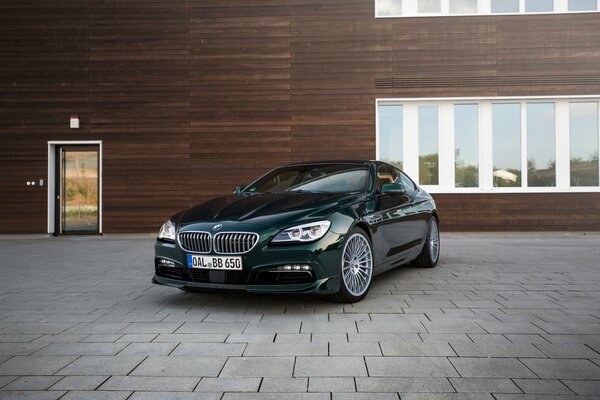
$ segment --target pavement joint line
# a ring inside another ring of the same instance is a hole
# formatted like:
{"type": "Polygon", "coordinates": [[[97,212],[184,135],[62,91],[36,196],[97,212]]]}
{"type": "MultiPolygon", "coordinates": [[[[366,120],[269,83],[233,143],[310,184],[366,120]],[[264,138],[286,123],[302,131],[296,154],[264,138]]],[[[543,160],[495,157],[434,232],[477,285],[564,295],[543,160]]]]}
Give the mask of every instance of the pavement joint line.
{"type": "Polygon", "coordinates": [[[126,376],[130,376],[131,373],[142,364],[145,360],[149,358],[149,355],[146,355],[139,363],[126,374],[126,376]]]}
{"type": "Polygon", "coordinates": [[[95,387],[94,391],[98,390],[98,389],[112,377],[112,375],[110,375],[97,386],[95,387]]]}

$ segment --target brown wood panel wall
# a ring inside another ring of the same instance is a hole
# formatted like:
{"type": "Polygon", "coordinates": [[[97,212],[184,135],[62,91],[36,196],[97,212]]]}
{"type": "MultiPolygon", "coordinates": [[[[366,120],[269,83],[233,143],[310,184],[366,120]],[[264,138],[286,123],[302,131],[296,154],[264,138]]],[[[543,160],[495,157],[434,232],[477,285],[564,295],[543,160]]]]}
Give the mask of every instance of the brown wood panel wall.
{"type": "Polygon", "coordinates": [[[598,193],[523,193],[521,194],[437,194],[433,196],[440,212],[441,226],[442,231],[559,231],[563,230],[580,231],[600,231],[600,205],[598,193]]]}
{"type": "MultiPolygon", "coordinates": [[[[40,233],[46,230],[47,187],[27,187],[25,181],[47,179],[47,141],[52,140],[102,140],[104,145],[104,232],[154,232],[166,216],[197,202],[222,194],[279,164],[303,160],[375,157],[375,98],[390,97],[600,94],[600,14],[375,19],[373,0],[3,0],[0,7],[0,233],[40,233]],[[81,129],[68,130],[69,114],[80,114],[81,129]]],[[[600,194],[436,195],[446,230],[557,229],[600,229],[597,219],[600,194]]]]}

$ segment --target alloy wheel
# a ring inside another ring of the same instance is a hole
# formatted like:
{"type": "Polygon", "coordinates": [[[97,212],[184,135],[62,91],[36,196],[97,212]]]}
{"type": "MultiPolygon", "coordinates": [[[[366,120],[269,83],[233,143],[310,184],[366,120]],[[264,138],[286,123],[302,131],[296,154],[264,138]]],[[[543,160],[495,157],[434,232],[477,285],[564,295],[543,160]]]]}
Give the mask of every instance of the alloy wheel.
{"type": "Polygon", "coordinates": [[[438,259],[439,253],[439,243],[440,245],[439,236],[439,230],[436,222],[433,218],[430,222],[429,241],[428,246],[429,244],[429,251],[432,263],[436,263],[438,259]]]}
{"type": "Polygon", "coordinates": [[[372,275],[373,261],[371,246],[367,238],[363,234],[355,233],[348,240],[344,248],[342,262],[342,275],[344,283],[348,291],[354,296],[362,296],[369,288],[372,275]]]}

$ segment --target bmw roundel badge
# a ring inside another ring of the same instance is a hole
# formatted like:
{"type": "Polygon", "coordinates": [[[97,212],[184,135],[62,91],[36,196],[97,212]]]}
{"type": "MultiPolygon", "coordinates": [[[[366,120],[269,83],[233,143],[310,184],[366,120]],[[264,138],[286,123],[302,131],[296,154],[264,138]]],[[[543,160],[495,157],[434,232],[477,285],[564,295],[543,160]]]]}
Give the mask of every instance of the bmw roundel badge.
{"type": "Polygon", "coordinates": [[[212,228],[213,231],[217,231],[221,229],[224,226],[221,224],[215,224],[212,228]]]}

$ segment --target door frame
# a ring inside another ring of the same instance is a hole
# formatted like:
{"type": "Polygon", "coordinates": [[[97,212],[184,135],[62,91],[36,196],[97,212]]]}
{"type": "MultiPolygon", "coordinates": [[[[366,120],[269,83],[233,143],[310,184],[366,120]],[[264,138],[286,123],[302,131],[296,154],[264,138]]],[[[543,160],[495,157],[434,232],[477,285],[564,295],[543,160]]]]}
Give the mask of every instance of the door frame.
{"type": "Polygon", "coordinates": [[[66,146],[89,145],[98,146],[98,205],[99,209],[98,220],[98,233],[94,232],[93,234],[98,234],[102,235],[103,231],[103,144],[101,140],[83,140],[79,141],[48,141],[48,166],[47,189],[48,194],[47,221],[48,234],[58,234],[55,230],[55,223],[57,215],[56,211],[57,207],[56,201],[57,165],[56,153],[57,147],[66,146]]]}

